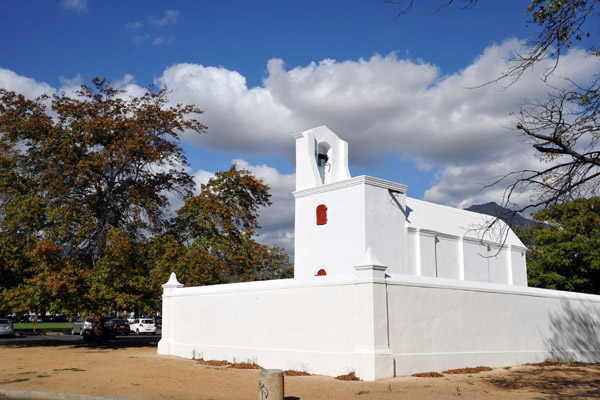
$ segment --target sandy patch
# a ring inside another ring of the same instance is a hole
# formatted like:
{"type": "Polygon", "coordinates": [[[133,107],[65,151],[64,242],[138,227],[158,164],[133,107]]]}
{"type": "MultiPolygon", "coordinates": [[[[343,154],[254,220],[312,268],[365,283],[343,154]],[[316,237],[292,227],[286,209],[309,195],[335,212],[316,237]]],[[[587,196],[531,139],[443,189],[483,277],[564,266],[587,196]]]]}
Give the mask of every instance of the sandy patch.
{"type": "MultiPolygon", "coordinates": [[[[225,366],[207,365],[173,356],[158,356],[155,343],[138,343],[130,347],[73,345],[36,346],[32,345],[14,346],[8,345],[0,346],[0,388],[96,395],[136,399],[258,399],[258,370],[229,368],[225,366]]],[[[398,377],[375,382],[345,381],[323,376],[285,376],[286,400],[343,399],[444,399],[454,397],[469,399],[531,399],[600,398],[600,365],[532,365],[506,368],[496,368],[475,373],[445,374],[441,377],[398,377]]]]}

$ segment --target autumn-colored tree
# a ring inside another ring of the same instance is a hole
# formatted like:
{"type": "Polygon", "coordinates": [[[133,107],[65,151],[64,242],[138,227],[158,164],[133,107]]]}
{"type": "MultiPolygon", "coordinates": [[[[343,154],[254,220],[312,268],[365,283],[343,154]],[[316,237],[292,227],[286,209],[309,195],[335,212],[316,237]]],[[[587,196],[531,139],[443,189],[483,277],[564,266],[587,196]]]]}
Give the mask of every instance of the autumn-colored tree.
{"type": "Polygon", "coordinates": [[[175,219],[173,228],[168,234],[154,239],[153,258],[157,265],[156,275],[165,283],[169,272],[174,271],[181,282],[187,285],[202,285],[277,278],[292,277],[288,256],[279,248],[266,246],[257,242],[255,237],[258,227],[258,212],[260,208],[270,205],[269,187],[245,170],[240,170],[234,165],[227,171],[219,172],[206,184],[202,185],[199,195],[188,198],[175,219]]]}
{"type": "Polygon", "coordinates": [[[143,96],[130,98],[103,79],[94,78],[91,86],[83,85],[73,96],[62,93],[52,96],[45,95],[33,100],[0,88],[0,301],[12,310],[60,310],[105,312],[111,309],[129,306],[142,296],[139,288],[145,284],[138,278],[148,273],[146,264],[135,256],[143,253],[139,248],[150,233],[162,230],[168,220],[168,193],[189,194],[194,183],[185,170],[186,160],[179,144],[179,134],[186,130],[202,133],[206,127],[189,115],[201,112],[193,105],[168,106],[166,89],[148,88],[143,96]]]}
{"type": "Polygon", "coordinates": [[[532,214],[537,223],[533,228],[522,227],[517,231],[529,248],[527,256],[529,286],[596,294],[600,294],[600,197],[586,199],[580,199],[555,205],[549,208],[532,214]]]}

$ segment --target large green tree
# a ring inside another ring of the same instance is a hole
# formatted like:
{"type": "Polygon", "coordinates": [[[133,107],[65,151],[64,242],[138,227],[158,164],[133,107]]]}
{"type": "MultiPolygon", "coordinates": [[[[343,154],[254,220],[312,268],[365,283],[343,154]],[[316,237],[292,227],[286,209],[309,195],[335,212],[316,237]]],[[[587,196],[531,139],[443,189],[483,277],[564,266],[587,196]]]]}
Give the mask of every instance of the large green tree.
{"type": "Polygon", "coordinates": [[[149,266],[138,256],[144,253],[140,248],[152,232],[162,231],[169,217],[167,193],[190,194],[194,182],[185,170],[186,160],[179,144],[179,135],[184,131],[203,132],[206,128],[192,116],[201,112],[193,105],[168,105],[166,89],[148,88],[142,97],[127,97],[123,91],[114,88],[104,79],[94,78],[91,86],[84,85],[72,95],[62,93],[52,96],[45,95],[33,100],[0,88],[0,301],[12,310],[59,310],[104,312],[129,305],[142,296],[143,284],[138,277],[147,275],[149,266]]]}
{"type": "Polygon", "coordinates": [[[531,228],[521,227],[518,233],[530,248],[527,254],[528,272],[528,281],[530,286],[587,293],[600,294],[600,196],[587,199],[580,199],[551,206],[547,209],[533,213],[537,225],[531,228]]]}

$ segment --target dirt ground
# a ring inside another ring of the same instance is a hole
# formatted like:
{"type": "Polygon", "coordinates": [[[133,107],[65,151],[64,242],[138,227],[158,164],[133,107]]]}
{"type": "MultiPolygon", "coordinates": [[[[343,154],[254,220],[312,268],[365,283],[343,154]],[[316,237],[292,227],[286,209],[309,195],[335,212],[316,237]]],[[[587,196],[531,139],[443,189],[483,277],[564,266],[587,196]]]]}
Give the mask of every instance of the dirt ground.
{"type": "MultiPolygon", "coordinates": [[[[202,365],[195,361],[171,356],[156,355],[156,343],[137,343],[117,346],[116,342],[108,345],[6,345],[0,346],[0,389],[8,389],[98,395],[131,399],[258,399],[258,370],[248,370],[202,365]]],[[[285,400],[344,399],[444,399],[458,397],[466,399],[565,399],[600,398],[600,365],[539,365],[496,368],[477,373],[447,374],[437,378],[399,377],[373,382],[343,381],[323,376],[285,376],[285,400]]]]}

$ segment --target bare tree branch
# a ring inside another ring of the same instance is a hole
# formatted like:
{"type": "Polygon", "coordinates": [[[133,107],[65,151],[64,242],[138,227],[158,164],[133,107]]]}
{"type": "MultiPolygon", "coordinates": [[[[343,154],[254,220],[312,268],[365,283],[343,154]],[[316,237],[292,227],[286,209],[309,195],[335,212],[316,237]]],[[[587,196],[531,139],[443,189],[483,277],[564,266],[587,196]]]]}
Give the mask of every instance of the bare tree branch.
{"type": "MultiPolygon", "coordinates": [[[[568,77],[562,77],[563,87],[554,87],[549,84],[549,76],[554,77],[563,55],[573,47],[583,48],[591,57],[600,56],[598,49],[600,0],[532,0],[528,8],[523,10],[525,15],[529,17],[528,25],[533,31],[523,44],[522,48],[514,51],[507,70],[491,81],[482,83],[479,87],[504,80],[509,87],[540,63],[551,61],[540,77],[548,84],[549,90],[547,97],[541,100],[526,100],[515,120],[515,129],[520,135],[536,152],[541,167],[537,170],[527,169],[511,172],[494,179],[486,188],[502,184],[507,186],[503,194],[502,206],[510,209],[513,215],[575,199],[600,195],[600,73],[594,76],[591,83],[578,83],[568,77]],[[528,194],[527,202],[518,197],[528,194]]],[[[427,12],[433,15],[439,14],[449,7],[461,3],[463,9],[470,9],[478,5],[478,0],[444,0],[427,12]]],[[[396,18],[406,14],[416,7],[417,0],[381,0],[397,8],[396,18]]],[[[482,229],[489,230],[499,222],[497,218],[482,229]]],[[[422,0],[418,4],[432,4],[422,0]]]]}

